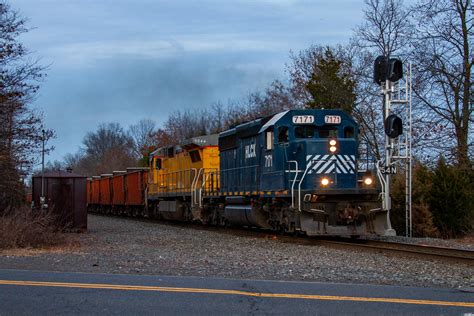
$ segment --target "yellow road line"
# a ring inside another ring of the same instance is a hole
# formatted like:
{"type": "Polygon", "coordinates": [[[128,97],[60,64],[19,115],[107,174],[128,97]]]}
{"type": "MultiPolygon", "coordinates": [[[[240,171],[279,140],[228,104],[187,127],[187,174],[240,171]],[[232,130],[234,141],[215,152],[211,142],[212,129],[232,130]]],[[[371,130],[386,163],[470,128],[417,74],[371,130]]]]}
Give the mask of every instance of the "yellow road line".
{"type": "Polygon", "coordinates": [[[387,303],[427,305],[466,307],[474,307],[474,302],[434,301],[436,300],[421,300],[397,298],[358,297],[348,296],[319,295],[303,294],[266,293],[241,291],[237,290],[209,289],[203,288],[192,288],[170,287],[148,286],[125,285],[103,284],[81,283],[47,282],[27,281],[5,280],[0,280],[0,285],[38,286],[43,287],[85,288],[90,289],[103,289],[120,290],[143,291],[171,292],[192,293],[214,294],[235,295],[266,298],[278,298],[299,299],[320,300],[343,301],[370,302],[387,303]]]}

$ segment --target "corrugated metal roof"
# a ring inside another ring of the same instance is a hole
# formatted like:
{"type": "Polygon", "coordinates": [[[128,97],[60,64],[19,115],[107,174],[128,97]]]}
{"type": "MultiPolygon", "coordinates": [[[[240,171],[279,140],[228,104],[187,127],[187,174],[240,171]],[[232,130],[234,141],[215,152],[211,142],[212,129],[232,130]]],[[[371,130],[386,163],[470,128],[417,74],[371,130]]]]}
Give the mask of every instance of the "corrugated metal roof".
{"type": "MultiPolygon", "coordinates": [[[[52,171],[48,171],[44,173],[44,177],[47,178],[86,178],[86,176],[80,174],[69,172],[62,170],[56,170],[52,171]]],[[[41,173],[40,173],[33,175],[33,178],[41,177],[42,176],[41,173]]]]}

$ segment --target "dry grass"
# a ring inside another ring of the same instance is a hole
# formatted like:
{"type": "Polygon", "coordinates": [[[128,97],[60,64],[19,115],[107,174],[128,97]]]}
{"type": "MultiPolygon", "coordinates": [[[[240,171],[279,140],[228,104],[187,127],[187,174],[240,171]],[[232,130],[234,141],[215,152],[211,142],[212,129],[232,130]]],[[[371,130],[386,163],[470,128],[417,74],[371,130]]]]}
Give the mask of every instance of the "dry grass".
{"type": "Polygon", "coordinates": [[[29,248],[44,248],[67,245],[66,236],[60,232],[64,229],[59,225],[56,217],[52,211],[43,212],[36,210],[32,210],[26,206],[21,208],[13,209],[4,212],[0,219],[0,249],[29,248]]]}

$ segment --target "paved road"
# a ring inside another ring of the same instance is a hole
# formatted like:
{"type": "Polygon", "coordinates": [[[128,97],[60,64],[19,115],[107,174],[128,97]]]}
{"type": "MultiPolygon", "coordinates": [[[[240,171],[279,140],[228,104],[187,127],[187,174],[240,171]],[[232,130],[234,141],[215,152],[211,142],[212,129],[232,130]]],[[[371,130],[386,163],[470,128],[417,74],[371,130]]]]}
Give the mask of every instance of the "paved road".
{"type": "Polygon", "coordinates": [[[305,282],[217,279],[201,278],[77,273],[47,272],[16,270],[0,270],[0,315],[39,314],[158,314],[227,314],[287,314],[338,315],[344,314],[379,315],[401,314],[414,315],[442,314],[449,315],[474,315],[474,293],[455,289],[402,287],[305,282]]]}

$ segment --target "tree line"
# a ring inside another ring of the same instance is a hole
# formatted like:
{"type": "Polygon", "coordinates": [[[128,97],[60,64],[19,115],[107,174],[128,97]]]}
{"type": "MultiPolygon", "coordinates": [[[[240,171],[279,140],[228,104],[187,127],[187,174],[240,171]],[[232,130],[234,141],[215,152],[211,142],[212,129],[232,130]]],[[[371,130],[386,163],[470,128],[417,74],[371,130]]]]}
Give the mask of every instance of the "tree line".
{"type": "Polygon", "coordinates": [[[36,95],[40,83],[45,75],[45,69],[37,60],[33,59],[27,48],[18,40],[19,36],[29,31],[26,20],[6,2],[0,0],[0,145],[0,214],[7,208],[18,205],[23,199],[24,193],[22,179],[26,177],[37,160],[42,140],[54,137],[54,131],[42,129],[42,114],[30,106],[36,95]]]}

